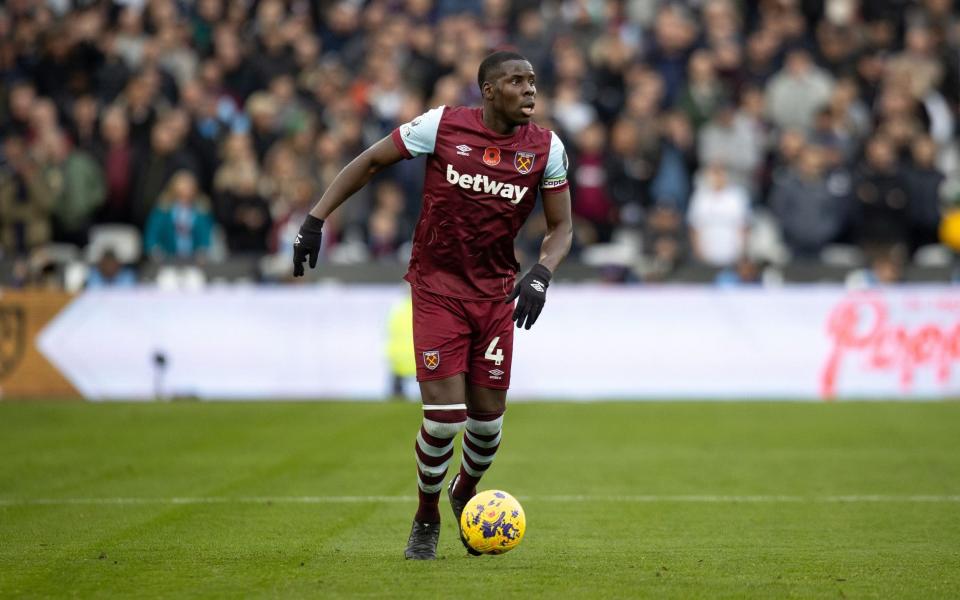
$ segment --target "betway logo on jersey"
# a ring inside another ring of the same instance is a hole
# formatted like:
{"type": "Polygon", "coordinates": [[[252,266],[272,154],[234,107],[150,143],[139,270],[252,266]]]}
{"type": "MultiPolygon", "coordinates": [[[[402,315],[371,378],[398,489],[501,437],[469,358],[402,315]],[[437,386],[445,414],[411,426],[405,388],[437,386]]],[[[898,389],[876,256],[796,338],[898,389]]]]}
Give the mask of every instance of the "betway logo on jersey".
{"type": "Polygon", "coordinates": [[[464,189],[471,189],[476,192],[483,192],[510,200],[512,204],[518,204],[528,191],[528,187],[496,181],[483,174],[461,174],[448,163],[446,174],[447,181],[464,189]]]}

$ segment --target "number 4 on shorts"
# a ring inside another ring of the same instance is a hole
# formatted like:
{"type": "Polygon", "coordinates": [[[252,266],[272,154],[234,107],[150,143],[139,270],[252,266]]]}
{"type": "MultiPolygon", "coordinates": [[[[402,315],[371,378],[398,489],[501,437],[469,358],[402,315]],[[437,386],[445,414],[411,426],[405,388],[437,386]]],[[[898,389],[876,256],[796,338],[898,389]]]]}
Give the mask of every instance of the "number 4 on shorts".
{"type": "Polygon", "coordinates": [[[496,347],[499,341],[500,337],[498,336],[493,338],[485,352],[484,358],[490,360],[494,361],[495,365],[498,366],[504,361],[504,355],[502,350],[496,347]]]}

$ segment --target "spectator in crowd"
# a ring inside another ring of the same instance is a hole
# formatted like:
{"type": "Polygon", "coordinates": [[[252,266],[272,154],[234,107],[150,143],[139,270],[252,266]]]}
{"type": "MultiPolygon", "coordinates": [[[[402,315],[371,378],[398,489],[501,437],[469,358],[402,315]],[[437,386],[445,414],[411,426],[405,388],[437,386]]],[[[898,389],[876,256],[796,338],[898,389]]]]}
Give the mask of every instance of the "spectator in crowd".
{"type": "Polygon", "coordinates": [[[85,284],[86,289],[118,288],[123,287],[134,287],[137,283],[137,277],[133,269],[121,263],[112,249],[105,249],[97,261],[91,268],[85,284]]]}
{"type": "Polygon", "coordinates": [[[654,206],[647,220],[644,241],[646,246],[647,264],[643,275],[646,281],[651,282],[665,280],[685,258],[685,241],[683,219],[682,213],[666,205],[654,206]]]}
{"type": "MultiPolygon", "coordinates": [[[[303,176],[294,180],[289,188],[290,194],[288,201],[284,202],[277,210],[270,239],[270,249],[273,254],[282,256],[282,260],[278,261],[287,266],[292,258],[292,247],[300,226],[316,200],[314,183],[310,178],[303,176]]],[[[337,234],[336,221],[331,224],[331,230],[328,235],[324,235],[324,245],[329,246],[332,240],[336,239],[337,234]]]]}
{"type": "Polygon", "coordinates": [[[858,289],[897,284],[903,281],[906,250],[901,246],[874,247],[868,254],[869,265],[865,268],[852,271],[846,276],[845,283],[849,288],[858,289]]]}
{"type": "Polygon", "coordinates": [[[908,206],[910,201],[904,181],[903,173],[898,163],[893,142],[882,135],[876,135],[867,142],[865,161],[856,174],[853,187],[855,211],[857,221],[856,238],[860,246],[869,253],[876,252],[906,243],[909,235],[908,206]]]}
{"type": "Polygon", "coordinates": [[[7,100],[7,116],[2,130],[5,137],[15,135],[25,139],[30,134],[30,119],[36,96],[35,86],[29,81],[20,80],[15,82],[10,88],[7,100]]]}
{"type": "Polygon", "coordinates": [[[814,63],[808,51],[801,49],[793,49],[787,56],[784,68],[769,81],[766,88],[766,102],[770,118],[775,125],[781,128],[798,128],[805,129],[811,126],[816,110],[828,102],[833,88],[833,79],[829,74],[814,63]]]}
{"type": "Polygon", "coordinates": [[[374,194],[374,207],[368,223],[368,244],[373,258],[380,259],[395,259],[397,252],[402,245],[412,234],[413,228],[412,223],[406,221],[404,217],[405,202],[401,188],[394,182],[388,180],[377,184],[374,194]]]}
{"type": "Polygon", "coordinates": [[[778,36],[773,32],[767,29],[761,29],[749,35],[745,43],[744,78],[749,85],[764,86],[767,82],[777,72],[777,56],[780,48],[778,36]]]}
{"type": "Polygon", "coordinates": [[[173,118],[165,118],[154,125],[151,133],[149,148],[143,158],[135,167],[133,194],[133,202],[131,207],[132,221],[139,226],[143,226],[152,210],[173,174],[184,169],[194,173],[198,171],[194,158],[181,144],[183,132],[173,118]]]}
{"type": "Polygon", "coordinates": [[[832,182],[828,173],[826,152],[822,148],[809,144],[801,150],[794,164],[780,169],[774,176],[774,182],[771,194],[770,205],[780,225],[784,240],[796,260],[816,260],[826,245],[836,240],[843,229],[848,213],[848,201],[849,185],[844,185],[845,174],[837,174],[832,182]]]}
{"type": "Polygon", "coordinates": [[[11,135],[3,141],[3,149],[6,162],[0,172],[0,241],[4,254],[14,256],[26,256],[31,250],[51,241],[51,214],[54,201],[54,194],[49,187],[41,167],[29,156],[24,139],[17,135],[11,135]]]}
{"type": "Polygon", "coordinates": [[[225,138],[220,147],[219,165],[214,175],[213,188],[215,195],[232,191],[247,174],[251,174],[259,179],[260,171],[259,164],[255,155],[251,138],[248,134],[235,132],[225,138]]]}
{"type": "Polygon", "coordinates": [[[178,171],[172,177],[149,216],[146,227],[145,240],[145,253],[155,259],[173,258],[178,259],[202,258],[210,248],[213,221],[206,198],[200,194],[196,177],[190,171],[178,171]]]}
{"type": "Polygon", "coordinates": [[[683,111],[675,111],[663,117],[660,127],[660,158],[654,178],[651,184],[651,199],[655,207],[668,209],[679,216],[685,213],[690,193],[690,172],[696,169],[697,161],[694,149],[694,135],[689,121],[683,111]]]}
{"type": "Polygon", "coordinates": [[[655,19],[653,47],[645,59],[658,73],[665,85],[665,102],[671,106],[678,97],[684,85],[688,59],[696,42],[697,30],[695,23],[685,7],[676,3],[664,4],[659,10],[655,19]]]}
{"type": "Polygon", "coordinates": [[[135,171],[140,154],[129,137],[129,126],[125,112],[120,106],[112,106],[104,111],[101,120],[101,141],[95,149],[95,157],[103,169],[106,190],[104,202],[97,218],[99,222],[133,223],[132,211],[133,205],[132,197],[135,171]]]}
{"type": "Polygon", "coordinates": [[[759,285],[762,281],[763,269],[761,264],[744,254],[736,263],[733,267],[722,269],[716,276],[714,282],[718,287],[727,288],[749,285],[759,285]]]}
{"type": "Polygon", "coordinates": [[[104,202],[106,191],[102,169],[96,161],[87,151],[71,146],[64,134],[51,136],[47,141],[49,162],[46,169],[46,175],[51,189],[54,194],[53,210],[54,240],[82,246],[86,245],[88,228],[94,223],[96,213],[104,202]]]}
{"type": "Polygon", "coordinates": [[[246,105],[246,111],[251,123],[251,136],[258,160],[262,162],[265,158],[268,152],[280,138],[277,126],[277,108],[276,103],[272,96],[266,92],[256,92],[248,98],[246,105]]]}
{"type": "Polygon", "coordinates": [[[708,165],[697,183],[692,196],[688,219],[691,242],[694,255],[698,260],[708,265],[720,267],[728,267],[733,265],[745,254],[750,215],[750,202],[745,189],[730,180],[726,170],[720,165],[708,165]]]}
{"type": "Polygon", "coordinates": [[[717,75],[713,56],[708,50],[697,50],[691,56],[689,61],[687,83],[680,96],[679,105],[687,114],[695,129],[698,130],[709,121],[720,105],[730,103],[730,96],[723,83],[717,75]]]}
{"type": "Polygon", "coordinates": [[[580,242],[586,244],[609,241],[613,225],[615,208],[609,194],[604,166],[605,130],[601,124],[593,123],[584,129],[577,138],[576,155],[571,182],[574,191],[572,208],[575,219],[575,231],[580,242]]]}
{"type": "Polygon", "coordinates": [[[760,133],[748,116],[740,114],[732,101],[724,100],[717,108],[713,117],[700,131],[698,146],[698,156],[700,164],[710,164],[723,165],[727,170],[732,181],[750,191],[754,191],[756,187],[758,169],[760,165],[763,151],[760,133]]]}
{"type": "Polygon", "coordinates": [[[229,188],[222,190],[215,198],[215,213],[217,220],[223,226],[228,249],[231,253],[241,255],[266,253],[269,233],[272,223],[269,204],[258,192],[258,178],[255,170],[238,172],[236,179],[229,188]]]}
{"type": "Polygon", "coordinates": [[[97,128],[97,123],[99,107],[97,100],[91,95],[84,95],[73,101],[69,130],[70,139],[73,146],[88,153],[94,153],[99,143],[99,138],[97,128]]]}
{"type": "Polygon", "coordinates": [[[605,165],[607,176],[607,187],[612,200],[616,205],[618,213],[618,222],[623,225],[637,226],[642,223],[645,210],[649,203],[648,187],[656,169],[656,156],[650,156],[640,149],[638,128],[635,122],[629,119],[622,119],[613,125],[609,151],[605,165]]]}
{"type": "Polygon", "coordinates": [[[940,204],[940,191],[945,178],[935,165],[937,149],[936,144],[930,136],[920,136],[912,144],[912,164],[904,170],[904,185],[909,200],[907,212],[910,229],[910,247],[915,250],[925,245],[937,243],[941,215],[940,204]]]}

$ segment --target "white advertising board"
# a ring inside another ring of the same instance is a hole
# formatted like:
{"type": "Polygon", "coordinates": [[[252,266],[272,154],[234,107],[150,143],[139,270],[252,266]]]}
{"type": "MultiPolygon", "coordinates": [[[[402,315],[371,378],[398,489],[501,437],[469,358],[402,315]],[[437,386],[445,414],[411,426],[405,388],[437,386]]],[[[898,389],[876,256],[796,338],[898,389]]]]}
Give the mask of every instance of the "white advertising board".
{"type": "MultiPolygon", "coordinates": [[[[949,287],[906,287],[854,292],[832,287],[791,287],[774,290],[668,286],[656,288],[559,285],[550,289],[547,306],[533,330],[516,332],[511,398],[582,399],[734,399],[943,398],[960,396],[960,290],[949,287]]],[[[152,289],[88,292],[75,299],[38,337],[39,348],[89,400],[150,399],[157,392],[211,399],[349,398],[378,400],[386,394],[390,378],[384,352],[388,311],[407,291],[400,285],[212,289],[199,292],[164,292],[152,289]],[[160,380],[152,357],[160,350],[168,360],[160,380]]]]}

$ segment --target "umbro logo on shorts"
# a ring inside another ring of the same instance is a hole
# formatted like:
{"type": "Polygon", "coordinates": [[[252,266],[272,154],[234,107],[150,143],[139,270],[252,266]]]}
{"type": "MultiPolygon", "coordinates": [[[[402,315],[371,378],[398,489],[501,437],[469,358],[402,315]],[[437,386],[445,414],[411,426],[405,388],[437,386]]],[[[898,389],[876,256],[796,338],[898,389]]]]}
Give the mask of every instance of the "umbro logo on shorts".
{"type": "Polygon", "coordinates": [[[435,370],[439,366],[440,360],[440,355],[439,351],[433,350],[435,351],[427,351],[423,352],[423,362],[425,367],[430,370],[435,370]]]}
{"type": "Polygon", "coordinates": [[[542,282],[535,280],[530,284],[532,288],[541,293],[544,292],[545,288],[542,282]]]}
{"type": "Polygon", "coordinates": [[[493,370],[489,370],[490,378],[493,379],[498,380],[502,378],[502,376],[506,373],[502,370],[498,369],[491,369],[493,370]]]}

